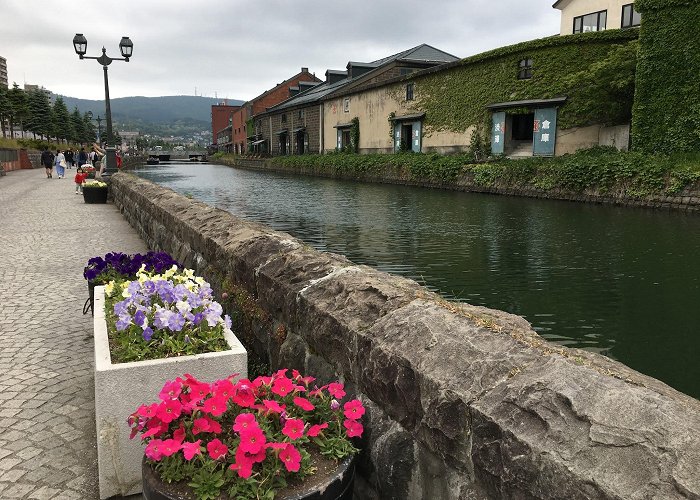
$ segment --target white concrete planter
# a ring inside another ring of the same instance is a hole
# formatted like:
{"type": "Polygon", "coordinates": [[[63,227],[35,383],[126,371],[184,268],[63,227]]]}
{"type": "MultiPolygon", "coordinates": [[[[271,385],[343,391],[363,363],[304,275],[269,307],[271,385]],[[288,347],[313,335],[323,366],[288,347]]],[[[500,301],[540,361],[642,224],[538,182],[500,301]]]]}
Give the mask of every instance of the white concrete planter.
{"type": "Polygon", "coordinates": [[[142,491],[141,463],[144,447],[138,436],[131,441],[127,417],[142,404],[155,402],[162,387],[166,381],[188,373],[203,381],[212,382],[238,372],[240,377],[247,377],[247,352],[231,331],[226,331],[226,338],[231,350],[182,357],[115,364],[111,363],[104,309],[104,286],[95,287],[94,315],[95,371],[95,405],[100,498],[105,499],[112,496],[137,494],[142,491]]]}

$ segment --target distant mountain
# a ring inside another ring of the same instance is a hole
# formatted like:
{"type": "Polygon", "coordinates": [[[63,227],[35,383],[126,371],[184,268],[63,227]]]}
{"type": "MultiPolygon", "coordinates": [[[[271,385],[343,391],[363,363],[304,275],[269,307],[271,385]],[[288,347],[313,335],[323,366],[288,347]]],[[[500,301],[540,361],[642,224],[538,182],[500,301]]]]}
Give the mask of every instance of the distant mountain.
{"type": "MultiPolygon", "coordinates": [[[[115,128],[123,130],[138,130],[144,133],[153,133],[159,135],[178,135],[182,133],[198,130],[206,130],[211,128],[211,106],[225,100],[196,96],[179,96],[110,98],[112,117],[115,128]]],[[[90,110],[95,117],[105,115],[105,107],[104,100],[88,100],[62,96],[69,111],[77,107],[81,114],[90,110]]],[[[241,105],[244,101],[233,99],[227,99],[227,105],[241,105]]]]}

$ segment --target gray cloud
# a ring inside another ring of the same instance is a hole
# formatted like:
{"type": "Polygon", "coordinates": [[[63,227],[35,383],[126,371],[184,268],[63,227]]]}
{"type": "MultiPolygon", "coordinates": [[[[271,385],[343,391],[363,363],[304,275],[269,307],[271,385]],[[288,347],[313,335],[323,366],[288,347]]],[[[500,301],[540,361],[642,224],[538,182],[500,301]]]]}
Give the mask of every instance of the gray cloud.
{"type": "Polygon", "coordinates": [[[98,99],[103,97],[102,70],[95,61],[80,61],[71,48],[75,32],[83,32],[88,40],[88,55],[98,56],[103,45],[111,57],[119,57],[118,43],[122,35],[130,36],[134,44],[134,56],[128,64],[116,62],[109,67],[111,97],[193,94],[196,87],[199,94],[248,100],[296,73],[304,65],[321,77],[327,68],[342,69],[349,60],[372,61],[426,42],[461,58],[497,47],[554,34],[559,30],[559,12],[551,8],[551,1],[489,0],[443,0],[435,3],[422,0],[357,0],[351,3],[334,1],[242,0],[147,0],[95,1],[53,0],[49,10],[46,2],[38,0],[2,0],[3,29],[0,33],[0,55],[7,58],[10,82],[39,84],[57,93],[76,97],[98,99]]]}

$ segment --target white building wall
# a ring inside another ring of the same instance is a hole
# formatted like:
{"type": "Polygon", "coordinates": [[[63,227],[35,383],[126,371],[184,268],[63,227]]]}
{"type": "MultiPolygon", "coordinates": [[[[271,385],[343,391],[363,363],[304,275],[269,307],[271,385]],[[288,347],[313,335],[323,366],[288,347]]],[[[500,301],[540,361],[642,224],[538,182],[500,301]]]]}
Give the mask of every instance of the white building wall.
{"type": "Polygon", "coordinates": [[[633,2],[633,0],[572,0],[568,2],[561,2],[557,7],[561,12],[561,20],[560,35],[568,35],[573,33],[573,19],[576,17],[604,10],[607,10],[607,16],[606,29],[617,29],[621,28],[622,16],[622,7],[633,2]]]}

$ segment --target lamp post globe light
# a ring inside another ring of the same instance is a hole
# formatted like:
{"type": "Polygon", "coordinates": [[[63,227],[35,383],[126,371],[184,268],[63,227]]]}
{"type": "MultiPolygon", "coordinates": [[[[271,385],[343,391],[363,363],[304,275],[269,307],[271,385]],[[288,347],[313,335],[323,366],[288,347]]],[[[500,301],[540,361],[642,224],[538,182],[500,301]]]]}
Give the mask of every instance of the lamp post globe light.
{"type": "Polygon", "coordinates": [[[111,58],[106,55],[106,49],[102,47],[102,55],[99,57],[90,57],[85,55],[87,51],[87,40],[83,34],[76,34],[73,40],[74,50],[80,59],[93,59],[103,66],[104,74],[105,96],[105,102],[106,136],[105,140],[106,158],[106,164],[105,173],[111,174],[117,171],[116,167],[115,152],[113,140],[111,109],[109,94],[108,75],[107,67],[114,61],[117,60],[128,62],[132,55],[133,51],[133,44],[128,36],[122,37],[119,46],[122,58],[111,58]]]}

